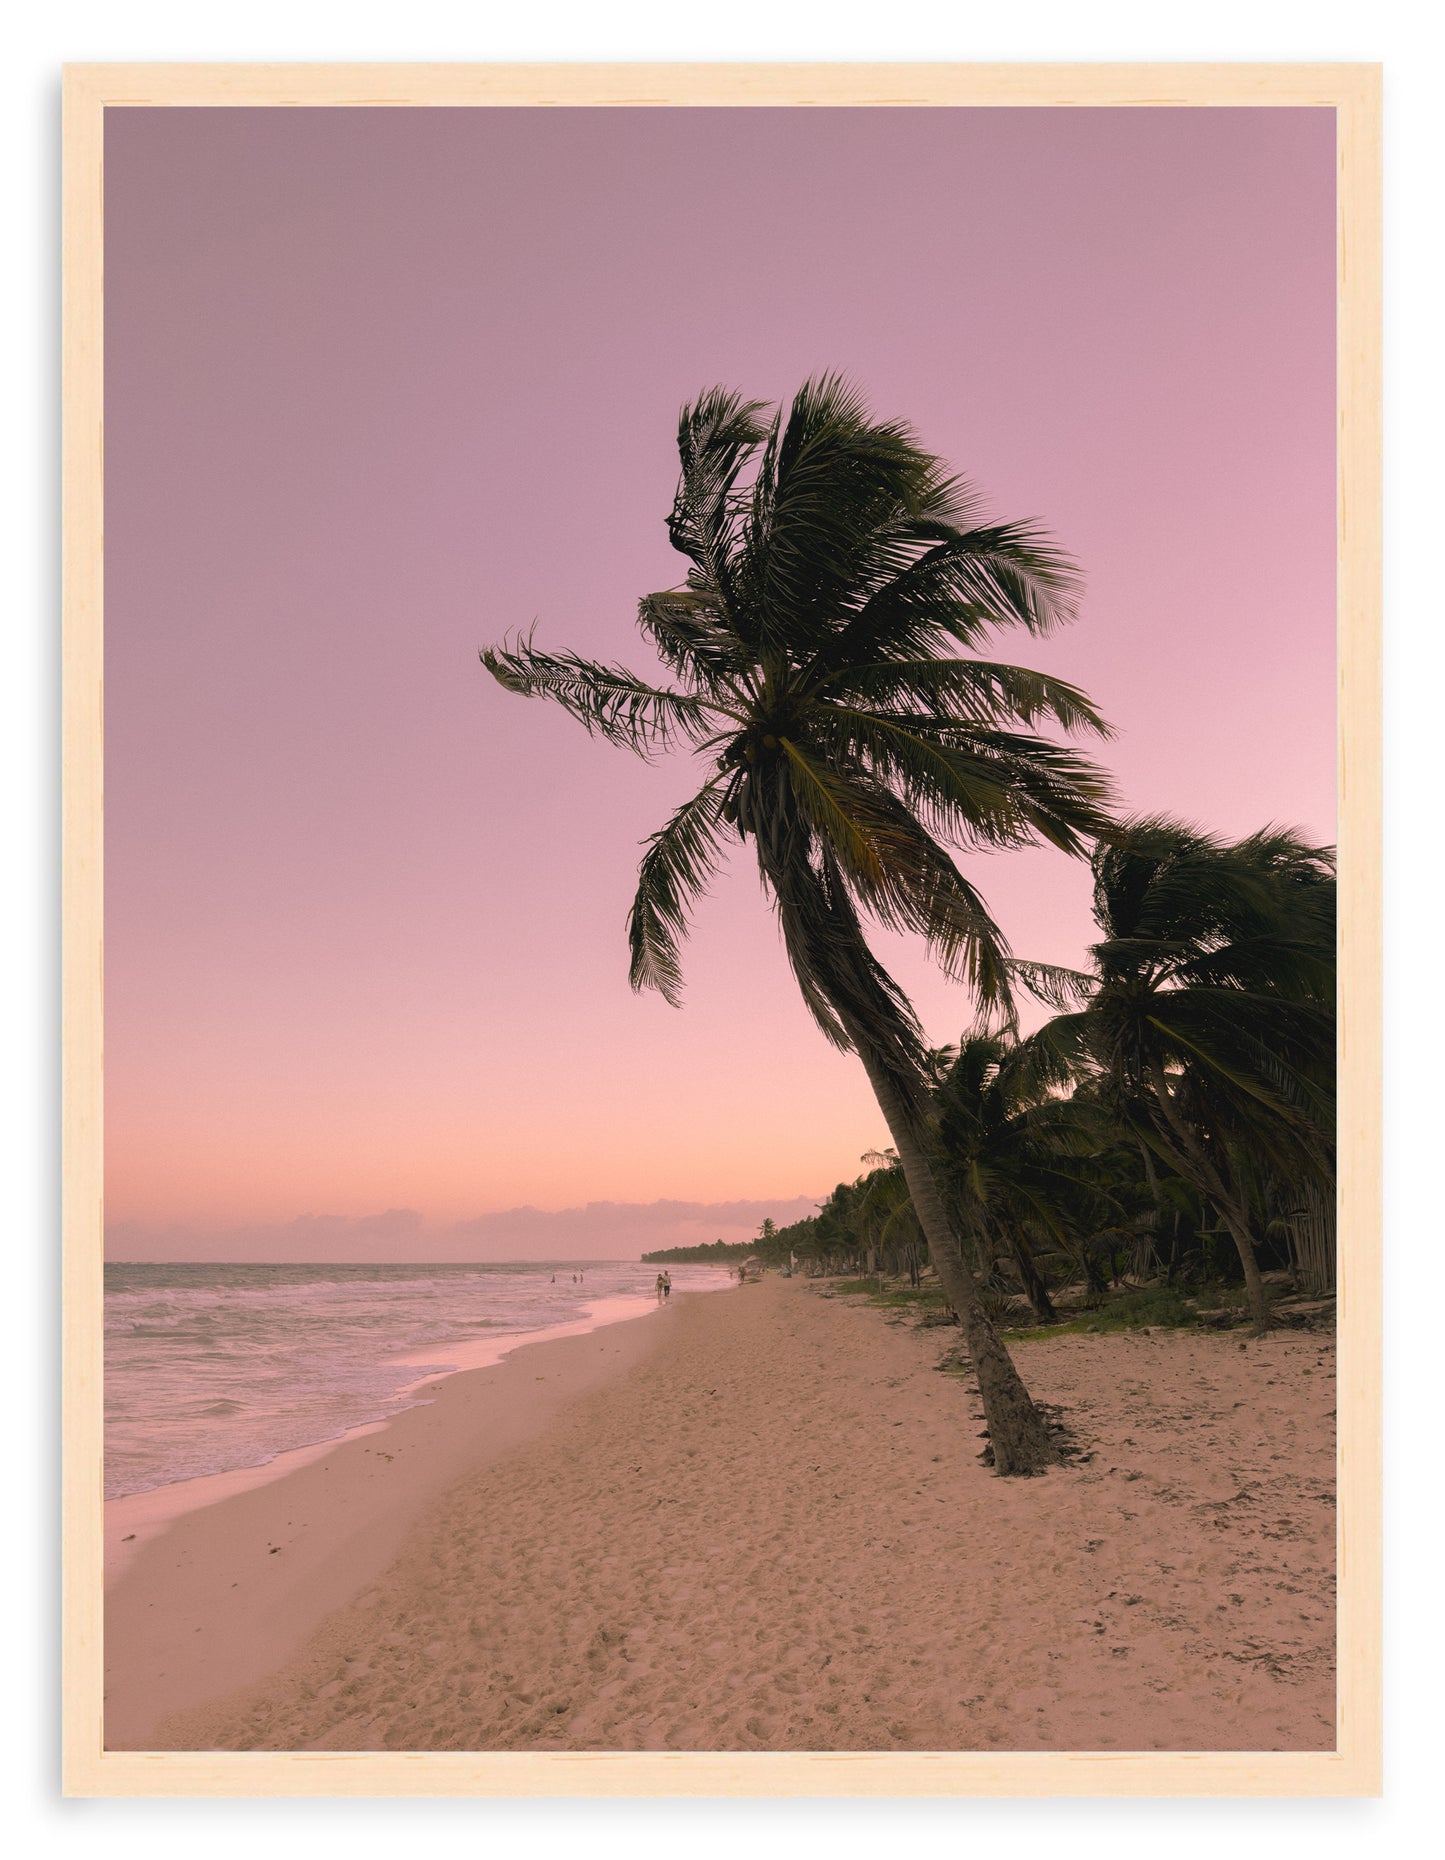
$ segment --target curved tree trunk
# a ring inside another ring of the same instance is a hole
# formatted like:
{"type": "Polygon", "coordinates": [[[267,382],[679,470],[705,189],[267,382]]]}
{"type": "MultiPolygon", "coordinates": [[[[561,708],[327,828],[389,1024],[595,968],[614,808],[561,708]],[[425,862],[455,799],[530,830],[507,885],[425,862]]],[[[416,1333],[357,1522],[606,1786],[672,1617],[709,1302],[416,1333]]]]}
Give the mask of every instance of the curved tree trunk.
{"type": "Polygon", "coordinates": [[[786,844],[782,819],[757,840],[760,867],[776,901],[785,947],[812,1013],[833,1039],[839,1032],[863,1063],[894,1142],[920,1228],[944,1290],[959,1316],[978,1383],[997,1473],[1028,1475],[1058,1463],[1059,1455],[981,1301],[975,1277],[964,1260],[934,1179],[922,1067],[921,1032],[901,992],[873,958],[855,911],[831,860],[820,873],[808,861],[806,837],[786,844]]]}
{"type": "Polygon", "coordinates": [[[1168,1082],[1161,1066],[1153,1067],[1153,1087],[1173,1140],[1168,1143],[1174,1167],[1214,1205],[1234,1240],[1242,1269],[1251,1313],[1253,1334],[1263,1336],[1269,1325],[1268,1298],[1258,1266],[1255,1241],[1246,1206],[1231,1194],[1214,1161],[1207,1154],[1184,1119],[1179,1116],[1168,1090],[1168,1082]]]}
{"type": "Polygon", "coordinates": [[[1241,1263],[1251,1312],[1253,1333],[1257,1336],[1265,1335],[1269,1322],[1268,1296],[1258,1265],[1254,1237],[1247,1218],[1233,1205],[1215,1194],[1214,1199],[1235,1243],[1241,1263]]]}
{"type": "Polygon", "coordinates": [[[996,1469],[1000,1475],[1029,1475],[1058,1463],[1059,1457],[1048,1431],[980,1299],[978,1285],[948,1221],[937,1188],[925,1138],[891,1080],[860,1047],[860,1055],[893,1138],[917,1217],[942,1287],[961,1320],[968,1352],[977,1378],[996,1469]]]}
{"type": "Polygon", "coordinates": [[[1040,1325],[1051,1325],[1057,1321],[1057,1313],[1026,1237],[1011,1226],[1005,1235],[1031,1308],[1040,1325]]]}

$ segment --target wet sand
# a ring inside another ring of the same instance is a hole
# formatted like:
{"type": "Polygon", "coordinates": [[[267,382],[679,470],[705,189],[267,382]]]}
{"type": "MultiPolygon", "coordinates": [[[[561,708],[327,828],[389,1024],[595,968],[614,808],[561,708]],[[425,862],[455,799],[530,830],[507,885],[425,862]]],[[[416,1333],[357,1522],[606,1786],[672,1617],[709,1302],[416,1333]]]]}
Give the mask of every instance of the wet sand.
{"type": "Polygon", "coordinates": [[[966,1380],[934,1369],[949,1332],[891,1324],[879,1311],[772,1278],[724,1296],[675,1297],[668,1311],[588,1337],[546,1344],[439,1386],[439,1400],[255,1493],[184,1520],[142,1551],[109,1605],[116,1679],[106,1741],[113,1747],[182,1749],[1297,1750],[1333,1748],[1333,1346],[1321,1336],[1166,1333],[1055,1338],[1017,1346],[1019,1364],[1038,1398],[1062,1405],[1090,1458],[1032,1481],[999,1481],[978,1463],[977,1403],[966,1380]],[[288,1557],[309,1566],[288,1589],[278,1579],[288,1557]],[[213,1613],[238,1584],[224,1634],[213,1613]],[[345,1558],[325,1547],[350,1528],[345,1558]]]}

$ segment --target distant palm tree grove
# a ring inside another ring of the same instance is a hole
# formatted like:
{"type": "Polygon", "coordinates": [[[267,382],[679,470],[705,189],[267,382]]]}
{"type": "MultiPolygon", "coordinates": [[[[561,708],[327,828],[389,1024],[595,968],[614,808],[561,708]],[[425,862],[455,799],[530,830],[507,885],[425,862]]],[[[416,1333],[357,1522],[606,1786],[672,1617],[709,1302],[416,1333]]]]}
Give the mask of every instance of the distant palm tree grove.
{"type": "Polygon", "coordinates": [[[1041,1472],[1059,1457],[1054,1435],[1020,1379],[1001,1330],[1055,1324],[1069,1300],[1086,1314],[1119,1286],[1148,1287],[1156,1310],[1242,1301],[1257,1332],[1269,1325],[1271,1287],[1330,1291],[1334,1251],[1335,888],[1333,851],[1273,825],[1232,843],[1183,822],[1121,814],[1105,771],[1068,739],[1111,735],[1088,695],[1070,683],[983,654],[1005,628],[1038,636],[1076,617],[1077,569],[1035,526],[987,519],[976,495],[896,421],[878,421],[842,379],[809,380],[784,411],[714,388],[681,412],[680,477],[667,528],[688,569],[681,584],[642,599],[638,624],[665,671],[655,679],[518,639],[483,650],[483,663],[506,689],[558,702],[592,732],[645,758],[685,747],[701,762],[700,787],[646,843],[630,924],[632,984],[680,1001],[682,939],[729,845],[751,850],[803,1000],[823,1036],[862,1062],[893,1143],[856,1182],[838,1186],[813,1219],[764,1233],[747,1249],[684,1248],[689,1258],[758,1257],[793,1269],[887,1275],[932,1287],[943,1323],[956,1318],[980,1390],[993,1465],[1001,1475],[1041,1472]],[[969,853],[1041,844],[1092,863],[1097,940],[1078,971],[1017,957],[965,869],[969,853]],[[912,1005],[869,947],[866,924],[917,935],[961,992],[957,1045],[931,1049],[912,1005]],[[1054,1016],[1023,1036],[1018,1011],[1026,995],[1054,1016]]]}

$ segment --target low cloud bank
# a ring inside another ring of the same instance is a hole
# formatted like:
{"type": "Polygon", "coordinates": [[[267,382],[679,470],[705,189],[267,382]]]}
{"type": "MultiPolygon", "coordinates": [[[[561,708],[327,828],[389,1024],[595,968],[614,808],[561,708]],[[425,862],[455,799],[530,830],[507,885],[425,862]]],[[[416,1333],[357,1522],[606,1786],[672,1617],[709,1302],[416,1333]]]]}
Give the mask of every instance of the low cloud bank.
{"type": "Polygon", "coordinates": [[[731,1243],[751,1238],[766,1217],[784,1225],[815,1213],[818,1198],[799,1196],[785,1199],[708,1202],[661,1200],[652,1203],[592,1202],[580,1207],[549,1211],[528,1206],[485,1214],[448,1225],[430,1226],[416,1209],[395,1209],[364,1217],[304,1215],[290,1221],[219,1228],[109,1223],[106,1234],[106,1258],[113,1262],[168,1262],[189,1261],[357,1263],[544,1261],[635,1258],[643,1252],[722,1239],[731,1243]]]}

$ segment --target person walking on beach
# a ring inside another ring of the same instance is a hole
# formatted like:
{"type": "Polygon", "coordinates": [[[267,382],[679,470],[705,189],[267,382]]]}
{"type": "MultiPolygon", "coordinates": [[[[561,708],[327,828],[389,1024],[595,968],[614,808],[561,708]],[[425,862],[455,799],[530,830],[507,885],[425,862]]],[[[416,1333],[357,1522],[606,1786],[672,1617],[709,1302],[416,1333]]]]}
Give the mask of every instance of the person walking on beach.
{"type": "Polygon", "coordinates": [[[664,1271],[662,1278],[663,1294],[664,1300],[670,1298],[671,1284],[670,1277],[670,1273],[664,1271]]]}
{"type": "Polygon", "coordinates": [[[663,1275],[660,1271],[656,1279],[656,1294],[657,1300],[660,1304],[664,1297],[664,1280],[663,1275]]]}

